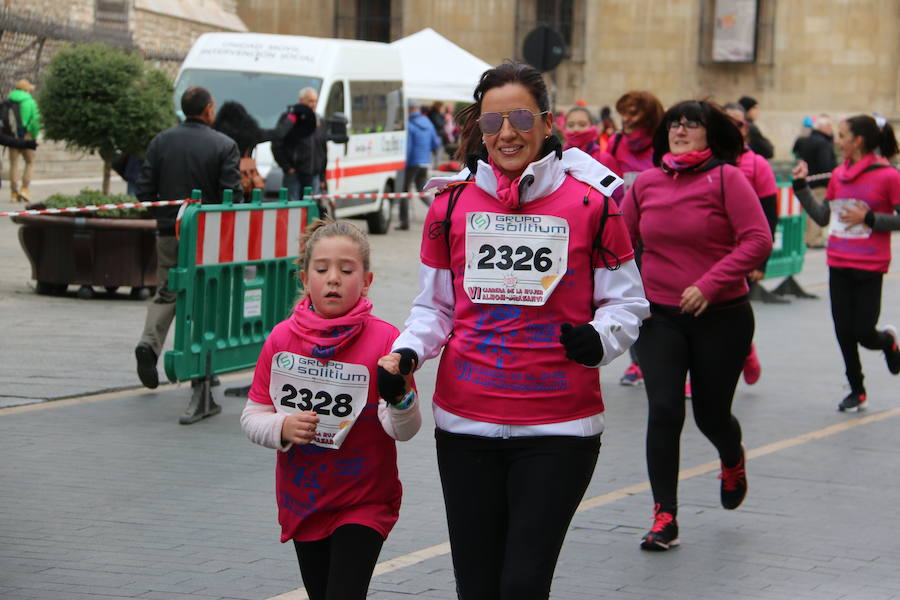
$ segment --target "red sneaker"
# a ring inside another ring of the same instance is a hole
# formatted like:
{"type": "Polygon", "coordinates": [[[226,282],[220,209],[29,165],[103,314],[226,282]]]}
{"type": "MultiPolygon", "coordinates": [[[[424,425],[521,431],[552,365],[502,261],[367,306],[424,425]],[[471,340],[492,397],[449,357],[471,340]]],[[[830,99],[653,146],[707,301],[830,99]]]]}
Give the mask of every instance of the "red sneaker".
{"type": "Polygon", "coordinates": [[[755,345],[751,343],[750,351],[745,360],[743,367],[743,375],[745,382],[749,385],[755,384],[759,379],[761,375],[761,367],[755,349],[755,345]]]}
{"type": "Polygon", "coordinates": [[[660,511],[661,506],[657,503],[654,507],[654,520],[653,525],[650,530],[642,539],[641,548],[646,550],[663,551],[680,544],[677,521],[672,513],[660,511]]]}
{"type": "Polygon", "coordinates": [[[746,476],[744,451],[742,447],[740,461],[733,467],[727,467],[721,462],[721,472],[719,476],[721,480],[721,486],[720,493],[722,506],[727,509],[732,510],[737,508],[742,502],[746,495],[748,486],[746,476]]]}

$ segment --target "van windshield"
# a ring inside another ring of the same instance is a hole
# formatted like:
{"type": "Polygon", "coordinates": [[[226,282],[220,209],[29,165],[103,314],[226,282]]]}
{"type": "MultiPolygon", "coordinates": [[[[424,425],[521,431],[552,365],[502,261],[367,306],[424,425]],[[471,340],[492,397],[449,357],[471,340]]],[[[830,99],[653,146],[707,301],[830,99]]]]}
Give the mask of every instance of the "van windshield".
{"type": "Polygon", "coordinates": [[[202,86],[211,93],[218,108],[228,100],[240,102],[258,122],[261,128],[274,128],[278,118],[288,106],[297,102],[298,92],[305,87],[313,87],[319,94],[322,83],[320,78],[265,73],[191,69],[185,69],[176,82],[174,100],[179,116],[183,118],[180,108],[180,99],[185,90],[193,86],[202,86]]]}

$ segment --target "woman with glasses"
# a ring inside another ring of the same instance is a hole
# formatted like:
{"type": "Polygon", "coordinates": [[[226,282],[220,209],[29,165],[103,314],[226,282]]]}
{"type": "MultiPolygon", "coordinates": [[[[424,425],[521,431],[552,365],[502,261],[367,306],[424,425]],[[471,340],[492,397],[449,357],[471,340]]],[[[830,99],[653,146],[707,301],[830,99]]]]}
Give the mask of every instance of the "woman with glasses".
{"type": "MultiPolygon", "coordinates": [[[[738,103],[729,103],[724,106],[724,110],[741,132],[744,143],[743,151],[738,157],[736,165],[744,174],[756,193],[765,214],[773,240],[778,223],[777,188],[774,172],[766,159],[749,148],[749,123],[746,118],[743,106],[738,103]]],[[[743,376],[746,383],[753,386],[761,377],[761,366],[754,346],[751,342],[750,350],[743,367],[743,376]]],[[[748,280],[751,284],[760,281],[765,275],[765,270],[768,255],[765,260],[749,273],[748,280]]]]}
{"type": "Polygon", "coordinates": [[[484,72],[475,90],[474,103],[463,112],[460,152],[468,167],[454,177],[431,181],[427,187],[442,187],[426,217],[421,250],[420,293],[392,353],[381,360],[383,381],[442,353],[433,401],[437,455],[459,597],[467,599],[546,599],[567,527],[590,481],[598,457],[605,416],[597,368],[625,352],[634,341],[647,308],[624,222],[609,196],[622,181],[601,164],[579,151],[562,152],[558,139],[551,135],[552,117],[546,85],[540,72],[526,65],[509,62],[484,72]]]}
{"type": "Polygon", "coordinates": [[[637,351],[644,369],[649,408],[646,447],[649,476],[655,505],[653,527],[642,539],[641,548],[662,551],[678,544],[677,493],[680,436],[686,415],[684,387],[687,374],[691,374],[693,414],[699,429],[714,444],[722,464],[720,497],[723,508],[736,509],[743,501],[747,488],[740,424],[731,413],[732,397],[753,337],[754,319],[748,299],[747,275],[767,257],[772,247],[772,238],[758,198],[745,177],[734,164],[744,147],[740,131],[719,108],[705,101],[679,102],[667,111],[654,137],[654,163],[659,166],[640,174],[624,198],[623,213],[633,244],[643,244],[642,276],[652,315],[643,325],[637,351]]]}
{"type": "Polygon", "coordinates": [[[884,353],[889,372],[900,375],[900,350],[897,331],[893,326],[876,327],[880,315],[883,278],[891,263],[891,232],[900,229],[900,174],[888,161],[900,152],[892,126],[885,119],[859,114],[839,123],[837,143],[845,161],[832,172],[823,202],[818,202],[807,185],[808,165],[801,160],[793,171],[793,187],[798,199],[810,217],[823,227],[829,225],[827,252],[831,309],[835,332],[845,364],[845,374],[851,391],[838,405],[839,412],[865,409],[867,398],[858,346],[884,353]]]}
{"type": "MultiPolygon", "coordinates": [[[[618,171],[623,177],[625,182],[623,192],[630,188],[638,174],[653,167],[653,135],[662,120],[664,110],[660,101],[651,92],[634,90],[626,93],[619,98],[615,106],[622,119],[622,132],[612,138],[608,150],[615,160],[618,171]]],[[[620,379],[620,385],[637,386],[643,384],[643,372],[633,345],[630,351],[631,363],[620,379]]],[[[635,247],[636,261],[639,267],[641,262],[641,248],[635,247]]]]}

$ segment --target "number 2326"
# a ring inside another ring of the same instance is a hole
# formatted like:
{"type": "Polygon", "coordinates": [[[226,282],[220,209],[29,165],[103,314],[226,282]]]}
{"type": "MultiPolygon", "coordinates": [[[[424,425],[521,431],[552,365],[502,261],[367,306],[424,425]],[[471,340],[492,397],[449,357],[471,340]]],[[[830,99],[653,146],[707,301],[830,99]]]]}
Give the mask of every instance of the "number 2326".
{"type": "Polygon", "coordinates": [[[477,269],[494,269],[507,270],[511,268],[516,271],[529,271],[533,269],[539,272],[547,272],[552,266],[553,262],[550,256],[551,250],[545,246],[535,250],[527,246],[520,246],[515,249],[507,245],[502,245],[496,248],[489,244],[483,244],[479,249],[478,253],[481,257],[477,265],[477,269]],[[499,260],[494,260],[499,254],[499,260]]]}

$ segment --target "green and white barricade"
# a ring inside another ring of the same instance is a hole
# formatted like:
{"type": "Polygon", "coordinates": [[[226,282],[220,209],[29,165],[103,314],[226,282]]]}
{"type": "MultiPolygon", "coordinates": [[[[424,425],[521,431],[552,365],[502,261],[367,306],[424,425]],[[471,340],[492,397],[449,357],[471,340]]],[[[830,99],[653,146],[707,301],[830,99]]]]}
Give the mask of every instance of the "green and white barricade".
{"type": "MultiPolygon", "coordinates": [[[[300,291],[296,261],[299,254],[299,237],[319,214],[316,204],[306,197],[298,202],[288,202],[285,189],[277,201],[262,203],[260,190],[254,191],[251,203],[233,204],[231,190],[226,190],[221,204],[189,203],[184,209],[179,221],[178,266],[169,272],[169,288],[177,294],[174,349],[165,353],[164,364],[167,377],[172,382],[192,380],[207,400],[211,398],[209,387],[214,375],[250,368],[254,366],[266,337],[274,326],[289,315],[300,291]]],[[[195,190],[192,199],[199,200],[199,191],[195,190]]]]}

